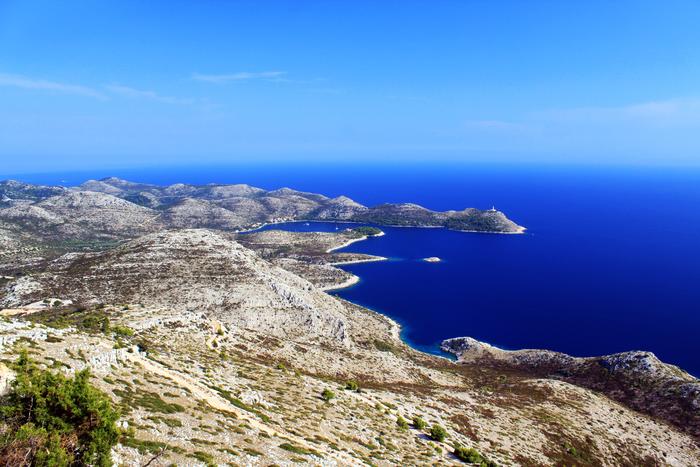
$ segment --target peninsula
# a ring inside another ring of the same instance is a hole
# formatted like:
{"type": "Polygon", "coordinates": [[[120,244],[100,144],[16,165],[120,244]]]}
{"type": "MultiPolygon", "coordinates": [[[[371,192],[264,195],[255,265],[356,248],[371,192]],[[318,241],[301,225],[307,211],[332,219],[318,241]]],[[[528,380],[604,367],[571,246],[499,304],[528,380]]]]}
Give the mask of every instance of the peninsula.
{"type": "Polygon", "coordinates": [[[131,182],[116,178],[107,178],[102,180],[90,180],[76,187],[40,186],[14,181],[0,182],[0,220],[11,226],[21,223],[23,231],[32,231],[44,238],[67,236],[74,239],[125,239],[165,229],[192,228],[206,228],[233,231],[250,230],[266,224],[300,220],[335,221],[418,227],[438,227],[477,232],[522,233],[525,229],[509,219],[500,211],[469,208],[458,211],[435,212],[415,204],[384,204],[373,207],[367,207],[344,196],[330,198],[320,194],[307,193],[285,188],[269,191],[243,184],[225,185],[212,184],[200,186],[183,184],[161,186],[131,182]]]}

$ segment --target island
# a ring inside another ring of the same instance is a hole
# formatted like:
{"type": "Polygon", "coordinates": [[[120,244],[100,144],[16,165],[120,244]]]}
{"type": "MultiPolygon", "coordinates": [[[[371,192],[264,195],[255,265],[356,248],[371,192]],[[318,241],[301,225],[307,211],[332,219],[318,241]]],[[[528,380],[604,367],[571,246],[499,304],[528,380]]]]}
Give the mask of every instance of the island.
{"type": "MultiPolygon", "coordinates": [[[[34,236],[33,245],[43,249],[49,243],[87,243],[120,241],[167,229],[204,228],[235,232],[251,230],[269,224],[293,221],[325,221],[367,224],[377,226],[440,227],[463,231],[509,234],[523,233],[526,229],[495,209],[482,210],[474,208],[437,212],[412,203],[389,204],[367,207],[345,196],[332,197],[285,188],[266,190],[244,184],[223,184],[192,185],[180,183],[164,186],[134,182],[112,177],[99,180],[89,180],[75,187],[43,186],[12,180],[0,182],[0,243],[16,243],[19,237],[34,236]]],[[[369,230],[368,236],[374,235],[373,227],[362,227],[369,230]]]]}

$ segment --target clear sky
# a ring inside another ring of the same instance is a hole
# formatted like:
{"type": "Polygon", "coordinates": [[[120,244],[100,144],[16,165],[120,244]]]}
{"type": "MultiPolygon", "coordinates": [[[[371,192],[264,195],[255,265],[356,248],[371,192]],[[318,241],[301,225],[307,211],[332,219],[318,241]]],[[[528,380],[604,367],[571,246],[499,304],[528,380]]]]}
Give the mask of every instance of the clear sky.
{"type": "Polygon", "coordinates": [[[700,164],[700,3],[696,1],[525,1],[521,0],[349,1],[144,1],[0,0],[0,172],[22,172],[58,168],[224,162],[254,159],[389,160],[393,159],[664,164],[700,164]]]}

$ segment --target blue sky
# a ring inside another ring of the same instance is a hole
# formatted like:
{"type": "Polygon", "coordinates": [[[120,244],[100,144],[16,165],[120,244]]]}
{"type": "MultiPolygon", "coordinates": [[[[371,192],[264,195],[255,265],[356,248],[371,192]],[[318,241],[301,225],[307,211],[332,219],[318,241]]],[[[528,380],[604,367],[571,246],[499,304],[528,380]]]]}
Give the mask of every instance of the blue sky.
{"type": "Polygon", "coordinates": [[[700,2],[694,1],[371,1],[127,1],[67,1],[0,0],[0,159],[5,173],[60,168],[277,160],[445,160],[566,163],[700,164],[700,2]]]}

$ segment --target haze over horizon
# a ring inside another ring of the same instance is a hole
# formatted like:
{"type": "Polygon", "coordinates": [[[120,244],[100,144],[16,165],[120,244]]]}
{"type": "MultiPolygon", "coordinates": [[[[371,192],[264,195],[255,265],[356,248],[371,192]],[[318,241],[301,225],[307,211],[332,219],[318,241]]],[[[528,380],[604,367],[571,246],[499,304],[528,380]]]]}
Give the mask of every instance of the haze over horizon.
{"type": "Polygon", "coordinates": [[[700,3],[689,1],[655,2],[405,2],[268,2],[264,11],[257,2],[122,2],[110,4],[81,1],[61,2],[12,0],[0,3],[0,157],[4,173],[159,165],[246,163],[256,160],[281,161],[369,162],[401,160],[568,164],[700,165],[700,37],[700,3]]]}

